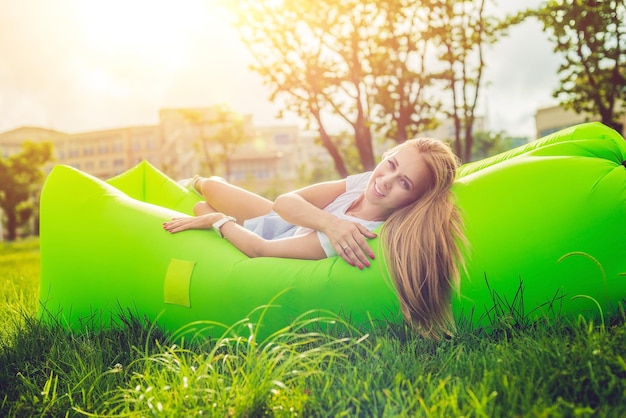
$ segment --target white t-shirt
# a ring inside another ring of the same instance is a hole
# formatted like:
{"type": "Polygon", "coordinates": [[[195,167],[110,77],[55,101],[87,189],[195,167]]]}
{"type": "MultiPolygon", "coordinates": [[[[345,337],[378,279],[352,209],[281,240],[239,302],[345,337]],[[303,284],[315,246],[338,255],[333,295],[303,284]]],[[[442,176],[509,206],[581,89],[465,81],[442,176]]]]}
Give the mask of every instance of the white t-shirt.
{"type": "MultiPolygon", "coordinates": [[[[359,174],[353,175],[346,177],[346,191],[340,195],[322,210],[326,211],[340,218],[359,223],[371,231],[375,229],[384,222],[378,221],[368,221],[345,214],[354,201],[359,197],[366,187],[372,172],[366,172],[359,174]]],[[[243,226],[247,229],[266,239],[276,239],[305,234],[313,231],[312,229],[298,226],[289,223],[283,220],[279,215],[273,211],[268,214],[244,221],[243,226]]],[[[327,257],[338,255],[328,237],[320,231],[316,231],[320,243],[327,257]]]]}
{"type": "MultiPolygon", "coordinates": [[[[383,223],[382,221],[368,221],[345,214],[352,204],[363,192],[367,186],[370,176],[371,178],[372,171],[346,177],[346,192],[340,195],[328,205],[323,210],[340,218],[359,223],[371,231],[375,229],[383,223]]],[[[337,255],[337,252],[326,235],[320,231],[316,231],[323,249],[328,257],[337,255]]],[[[302,235],[312,231],[312,229],[303,227],[298,227],[294,235],[302,235]]]]}

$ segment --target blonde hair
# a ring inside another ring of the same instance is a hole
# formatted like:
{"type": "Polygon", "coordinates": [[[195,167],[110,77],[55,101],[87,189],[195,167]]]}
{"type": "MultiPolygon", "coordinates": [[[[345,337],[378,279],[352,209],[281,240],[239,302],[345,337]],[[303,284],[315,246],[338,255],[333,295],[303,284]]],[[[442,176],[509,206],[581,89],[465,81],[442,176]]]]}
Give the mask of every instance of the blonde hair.
{"type": "Polygon", "coordinates": [[[419,197],[415,202],[396,211],[387,219],[381,231],[383,248],[388,269],[399,297],[402,314],[409,324],[426,336],[437,339],[454,331],[454,322],[451,310],[452,289],[458,289],[460,271],[463,265],[463,254],[462,247],[465,243],[462,218],[454,203],[450,188],[456,176],[456,170],[459,164],[458,159],[447,144],[431,138],[419,138],[410,140],[393,148],[385,153],[383,158],[405,146],[415,146],[426,162],[432,176],[432,183],[425,193],[419,197]]]}

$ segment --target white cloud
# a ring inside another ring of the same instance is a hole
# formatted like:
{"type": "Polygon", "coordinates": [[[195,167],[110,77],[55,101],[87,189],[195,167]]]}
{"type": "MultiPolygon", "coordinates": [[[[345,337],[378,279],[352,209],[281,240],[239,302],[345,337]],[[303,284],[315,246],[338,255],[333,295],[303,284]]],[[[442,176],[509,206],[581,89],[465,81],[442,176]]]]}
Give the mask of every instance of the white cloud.
{"type": "Polygon", "coordinates": [[[485,79],[489,82],[485,96],[489,122],[493,130],[504,130],[514,135],[524,135],[533,137],[535,131],[534,118],[537,109],[554,103],[551,91],[557,87],[557,73],[559,59],[552,51],[552,47],[537,22],[528,21],[517,27],[511,29],[510,36],[501,40],[489,51],[488,66],[485,79]]]}

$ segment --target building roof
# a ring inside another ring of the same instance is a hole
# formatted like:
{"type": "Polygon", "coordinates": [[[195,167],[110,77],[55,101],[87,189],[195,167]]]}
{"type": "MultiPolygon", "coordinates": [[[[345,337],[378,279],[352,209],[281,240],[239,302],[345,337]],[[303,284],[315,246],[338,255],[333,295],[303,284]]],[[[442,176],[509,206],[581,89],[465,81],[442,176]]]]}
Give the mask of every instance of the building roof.
{"type": "Polygon", "coordinates": [[[13,145],[18,145],[26,141],[32,141],[36,142],[43,141],[47,141],[68,136],[69,134],[45,128],[27,126],[23,126],[6,132],[0,133],[0,144],[13,145]]]}
{"type": "Polygon", "coordinates": [[[38,127],[30,126],[23,126],[11,130],[0,133],[0,136],[19,134],[38,133],[42,134],[55,135],[67,135],[67,133],[62,132],[47,128],[38,127]]]}

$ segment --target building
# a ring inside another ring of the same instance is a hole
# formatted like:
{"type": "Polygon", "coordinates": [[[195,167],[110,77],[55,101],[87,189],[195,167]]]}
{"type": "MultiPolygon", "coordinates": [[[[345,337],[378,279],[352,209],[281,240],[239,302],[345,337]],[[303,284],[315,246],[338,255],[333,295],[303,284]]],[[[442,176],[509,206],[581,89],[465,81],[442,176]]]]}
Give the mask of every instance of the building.
{"type": "Polygon", "coordinates": [[[47,141],[52,143],[54,147],[54,162],[47,167],[49,171],[53,164],[66,164],[93,175],[104,179],[117,175],[145,159],[157,166],[160,166],[160,126],[146,126],[124,128],[73,134],[64,133],[44,128],[24,127],[0,134],[0,153],[4,158],[19,151],[22,143],[26,141],[41,142],[47,141]]]}
{"type": "Polygon", "coordinates": [[[301,148],[305,144],[300,141],[300,131],[298,125],[254,126],[251,115],[236,115],[243,126],[248,140],[233,147],[232,151],[225,155],[222,147],[218,144],[203,140],[211,137],[218,128],[215,122],[219,116],[219,109],[214,107],[185,109],[164,109],[159,112],[162,140],[162,163],[160,168],[167,174],[174,178],[190,178],[196,173],[204,176],[217,175],[225,177],[228,181],[263,194],[276,194],[270,191],[277,188],[285,191],[296,183],[297,166],[308,151],[301,148]]]}
{"type": "Polygon", "coordinates": [[[143,160],[147,160],[156,166],[160,166],[161,159],[160,150],[160,131],[159,126],[146,126],[142,127],[132,127],[67,135],[62,141],[55,141],[54,146],[56,153],[56,162],[69,165],[100,178],[105,179],[119,174],[143,160]]]}
{"type": "Polygon", "coordinates": [[[297,166],[304,159],[307,152],[302,146],[299,129],[296,125],[268,126],[254,128],[253,140],[238,148],[228,161],[230,174],[229,180],[236,184],[261,191],[273,197],[278,192],[283,192],[294,188],[297,183],[297,166]]]}
{"type": "MultiPolygon", "coordinates": [[[[455,138],[455,122],[453,118],[446,118],[448,119],[441,120],[439,125],[435,129],[422,132],[421,136],[431,137],[437,139],[453,142],[455,138]]],[[[487,132],[486,121],[484,117],[479,116],[474,118],[474,122],[472,128],[472,132],[487,132]]],[[[461,131],[461,136],[464,137],[464,130],[461,131]]]]}
{"type": "MultiPolygon", "coordinates": [[[[545,136],[565,128],[581,123],[595,121],[599,121],[601,117],[587,114],[579,114],[571,110],[567,110],[562,107],[557,105],[538,109],[535,116],[535,120],[537,133],[537,138],[541,138],[545,136]]],[[[626,126],[626,115],[620,119],[622,126],[626,126]]],[[[621,133],[619,134],[623,134],[623,128],[621,133]]]]}
{"type": "Polygon", "coordinates": [[[0,155],[3,159],[15,153],[19,152],[22,143],[27,140],[34,142],[38,142],[49,141],[55,143],[58,141],[62,141],[68,134],[60,132],[54,130],[36,127],[21,127],[16,129],[9,131],[0,134],[0,155]]]}
{"type": "Polygon", "coordinates": [[[113,177],[133,167],[142,160],[146,160],[169,176],[175,179],[189,178],[196,174],[207,176],[216,175],[227,177],[229,181],[260,193],[268,191],[272,194],[290,189],[297,184],[298,166],[307,162],[309,156],[324,152],[323,148],[310,141],[302,140],[299,127],[295,125],[253,126],[251,115],[240,115],[247,135],[250,140],[238,146],[224,159],[223,151],[218,145],[208,142],[202,143],[202,139],[210,136],[216,128],[212,123],[217,113],[217,107],[164,109],[159,112],[159,125],[137,126],[72,134],[39,127],[22,127],[0,134],[0,155],[6,157],[19,151],[22,143],[26,141],[48,141],[53,143],[55,161],[46,168],[51,169],[54,164],[63,164],[71,166],[102,179],[113,177]],[[210,166],[207,159],[217,163],[210,166]]]}

